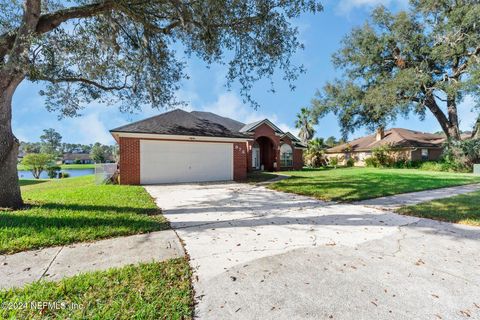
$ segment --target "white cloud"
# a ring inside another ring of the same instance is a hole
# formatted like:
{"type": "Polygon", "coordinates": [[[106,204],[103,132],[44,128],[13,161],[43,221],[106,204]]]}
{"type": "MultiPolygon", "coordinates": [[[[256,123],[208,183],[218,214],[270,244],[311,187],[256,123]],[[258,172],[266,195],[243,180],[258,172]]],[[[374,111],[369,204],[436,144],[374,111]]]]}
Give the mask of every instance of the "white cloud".
{"type": "Polygon", "coordinates": [[[104,122],[100,118],[100,111],[98,112],[92,112],[83,116],[73,119],[69,119],[64,121],[63,127],[63,131],[70,136],[76,136],[75,143],[89,144],[97,142],[104,144],[113,144],[114,142],[113,138],[109,132],[109,128],[107,128],[104,122]]]}
{"type": "Polygon", "coordinates": [[[386,6],[395,5],[402,8],[407,8],[409,0],[342,0],[338,2],[337,10],[342,14],[346,14],[350,13],[353,9],[361,9],[363,8],[370,9],[375,6],[382,5],[386,6]]]}
{"type": "Polygon", "coordinates": [[[259,120],[268,119],[278,126],[281,130],[290,132],[296,136],[299,131],[292,126],[283,122],[279,122],[278,117],[275,113],[266,114],[258,110],[256,110],[251,107],[245,105],[237,95],[231,92],[227,92],[219,95],[217,99],[214,103],[203,106],[201,110],[210,112],[239,121],[246,123],[254,122],[259,120]]]}

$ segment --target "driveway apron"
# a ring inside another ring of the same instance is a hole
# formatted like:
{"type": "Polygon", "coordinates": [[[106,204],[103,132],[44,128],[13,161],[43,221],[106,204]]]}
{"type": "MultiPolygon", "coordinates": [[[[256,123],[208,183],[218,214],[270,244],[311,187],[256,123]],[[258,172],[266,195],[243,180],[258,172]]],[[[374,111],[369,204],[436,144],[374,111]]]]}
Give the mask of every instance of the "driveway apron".
{"type": "Polygon", "coordinates": [[[327,203],[306,197],[269,190],[262,186],[231,183],[146,186],[185,245],[195,272],[196,317],[207,319],[404,319],[408,318],[429,319],[447,319],[480,318],[480,229],[476,228],[399,215],[383,210],[356,204],[327,203]]]}

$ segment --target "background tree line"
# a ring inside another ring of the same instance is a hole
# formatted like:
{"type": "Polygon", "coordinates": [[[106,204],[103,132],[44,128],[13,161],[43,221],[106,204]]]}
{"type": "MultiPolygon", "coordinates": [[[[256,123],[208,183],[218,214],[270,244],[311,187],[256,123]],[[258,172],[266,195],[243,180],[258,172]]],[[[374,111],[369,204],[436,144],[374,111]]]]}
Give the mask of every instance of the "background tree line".
{"type": "Polygon", "coordinates": [[[20,141],[20,150],[24,155],[29,154],[48,154],[54,159],[61,160],[64,153],[81,153],[90,154],[93,160],[98,163],[102,163],[108,160],[115,160],[117,152],[117,145],[105,145],[98,142],[91,144],[83,144],[62,142],[62,137],[60,133],[56,132],[52,127],[48,129],[44,129],[39,142],[30,142],[20,141]]]}

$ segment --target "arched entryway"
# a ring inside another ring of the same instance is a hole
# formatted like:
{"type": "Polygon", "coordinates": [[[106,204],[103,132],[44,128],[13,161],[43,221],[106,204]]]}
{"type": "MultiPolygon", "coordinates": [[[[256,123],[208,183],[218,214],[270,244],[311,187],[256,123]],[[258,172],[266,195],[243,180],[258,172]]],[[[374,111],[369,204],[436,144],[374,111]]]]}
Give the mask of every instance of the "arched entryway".
{"type": "Polygon", "coordinates": [[[256,139],[252,147],[252,168],[255,170],[261,170],[262,168],[267,171],[275,171],[274,163],[276,160],[275,145],[273,141],[267,137],[263,136],[256,139]]]}

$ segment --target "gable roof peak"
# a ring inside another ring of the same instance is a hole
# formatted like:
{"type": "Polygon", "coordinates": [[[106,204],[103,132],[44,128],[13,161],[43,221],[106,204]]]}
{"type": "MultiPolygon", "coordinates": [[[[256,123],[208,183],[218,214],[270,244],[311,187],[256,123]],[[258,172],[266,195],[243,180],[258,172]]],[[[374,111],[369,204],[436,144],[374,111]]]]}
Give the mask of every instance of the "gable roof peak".
{"type": "Polygon", "coordinates": [[[242,128],[241,127],[240,132],[252,132],[261,125],[264,124],[268,125],[269,126],[277,133],[281,134],[285,134],[282,130],[275,125],[269,120],[266,117],[265,119],[254,122],[247,124],[242,128]]]}

